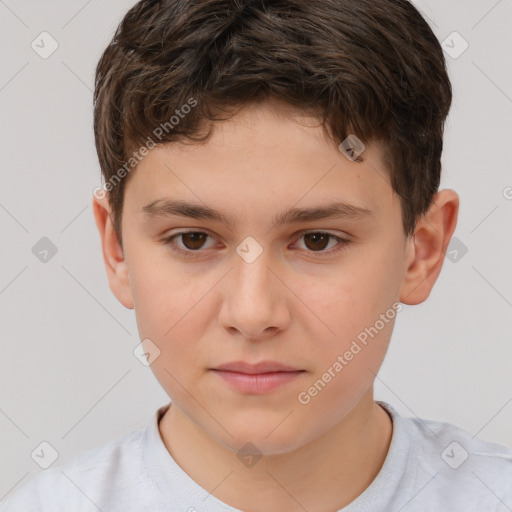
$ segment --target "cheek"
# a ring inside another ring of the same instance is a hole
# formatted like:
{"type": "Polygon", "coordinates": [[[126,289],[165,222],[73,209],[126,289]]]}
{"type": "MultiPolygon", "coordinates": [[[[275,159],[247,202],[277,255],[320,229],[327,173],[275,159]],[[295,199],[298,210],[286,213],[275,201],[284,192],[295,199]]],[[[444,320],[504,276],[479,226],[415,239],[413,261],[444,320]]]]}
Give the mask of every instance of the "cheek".
{"type": "MultiPolygon", "coordinates": [[[[374,378],[372,372],[377,373],[387,351],[399,305],[399,282],[397,269],[401,261],[385,248],[379,250],[374,246],[371,251],[358,251],[357,260],[347,259],[329,279],[318,279],[304,278],[300,286],[298,294],[309,309],[302,308],[304,321],[303,328],[308,331],[308,338],[315,340],[314,346],[304,347],[310,351],[309,360],[316,362],[313,369],[315,379],[321,378],[330,368],[336,375],[329,387],[334,388],[340,387],[342,394],[347,387],[353,387],[353,383],[360,383],[364,386],[374,378]],[[343,364],[343,370],[336,372],[333,366],[338,361],[337,369],[343,364]],[[337,360],[339,355],[344,359],[341,363],[337,360]]],[[[331,377],[326,374],[325,381],[331,377]]]]}
{"type": "Polygon", "coordinates": [[[191,389],[193,383],[199,379],[204,368],[196,363],[199,361],[197,340],[201,338],[208,317],[205,308],[207,301],[202,299],[206,291],[201,287],[193,285],[194,281],[175,268],[168,266],[148,265],[141,262],[134,277],[133,285],[135,304],[135,311],[139,333],[141,339],[149,338],[159,350],[159,356],[151,365],[151,369],[157,379],[168,394],[178,404],[185,403],[190,399],[185,390],[191,389]]]}
{"type": "Polygon", "coordinates": [[[148,257],[142,251],[131,254],[131,283],[135,304],[135,311],[139,333],[141,339],[149,338],[159,349],[160,355],[151,365],[152,370],[165,388],[170,389],[179,386],[178,381],[184,385],[197,379],[205,369],[197,362],[204,361],[208,354],[204,353],[204,346],[200,342],[212,321],[214,303],[211,301],[215,295],[215,286],[223,276],[217,272],[202,272],[198,267],[179,264],[164,255],[148,257]]]}
{"type": "MultiPolygon", "coordinates": [[[[401,306],[396,302],[394,307],[382,310],[383,317],[373,315],[373,310],[361,308],[356,312],[358,316],[352,315],[349,307],[337,316],[338,321],[333,323],[337,335],[325,336],[317,343],[321,349],[313,351],[309,359],[315,363],[310,380],[299,391],[296,398],[299,407],[303,407],[307,417],[306,421],[320,415],[333,424],[339,420],[339,415],[348,410],[370,389],[386,355],[394,324],[394,319],[401,306]]],[[[315,423],[312,419],[310,428],[315,428],[315,423]]]]}
{"type": "Polygon", "coordinates": [[[296,290],[303,304],[301,316],[308,319],[310,327],[331,345],[330,339],[335,345],[338,340],[346,340],[357,335],[361,330],[374,324],[377,319],[391,307],[399,295],[396,280],[388,268],[381,262],[367,259],[356,265],[347,265],[346,269],[340,266],[332,277],[313,280],[310,276],[305,277],[298,284],[296,290]]]}
{"type": "Polygon", "coordinates": [[[142,336],[163,340],[190,323],[181,319],[187,320],[189,314],[194,315],[194,307],[199,301],[201,297],[201,289],[198,285],[197,279],[183,271],[183,266],[179,265],[166,255],[165,248],[158,246],[145,246],[141,244],[136,247],[130,247],[129,258],[130,282],[135,305],[135,311],[139,328],[142,336]]]}

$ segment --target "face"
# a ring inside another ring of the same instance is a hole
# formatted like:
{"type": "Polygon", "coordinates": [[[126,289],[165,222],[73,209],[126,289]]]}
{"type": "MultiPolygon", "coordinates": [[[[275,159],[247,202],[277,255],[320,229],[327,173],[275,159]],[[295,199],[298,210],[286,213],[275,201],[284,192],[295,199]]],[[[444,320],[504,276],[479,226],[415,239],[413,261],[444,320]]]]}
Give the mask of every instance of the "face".
{"type": "Polygon", "coordinates": [[[211,139],[203,145],[177,143],[153,149],[141,162],[127,184],[122,221],[123,251],[129,288],[125,305],[134,306],[141,340],[148,338],[161,352],[151,366],[155,376],[181,412],[220,443],[236,450],[250,440],[265,454],[285,453],[320,437],[340,421],[370,390],[388,347],[406,266],[407,240],[403,232],[399,199],[391,188],[378,145],[365,147],[363,164],[349,160],[324,134],[317,121],[276,103],[269,102],[257,107],[247,107],[230,120],[217,124],[211,139]],[[262,371],[276,368],[242,368],[242,372],[219,371],[220,366],[235,362],[255,363],[276,362],[294,371],[261,375],[262,371]],[[341,202],[346,205],[337,216],[299,214],[291,216],[288,212],[323,210],[341,202]],[[170,202],[182,201],[181,210],[170,202]]]}

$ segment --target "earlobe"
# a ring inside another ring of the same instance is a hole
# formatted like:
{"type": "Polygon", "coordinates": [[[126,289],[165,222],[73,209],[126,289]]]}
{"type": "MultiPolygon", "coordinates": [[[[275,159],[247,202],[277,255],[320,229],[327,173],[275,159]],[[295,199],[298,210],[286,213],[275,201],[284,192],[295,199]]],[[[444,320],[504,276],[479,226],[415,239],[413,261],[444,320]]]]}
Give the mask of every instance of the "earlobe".
{"type": "Polygon", "coordinates": [[[403,304],[414,305],[424,302],[428,297],[440,273],[444,260],[446,251],[451,238],[456,227],[459,208],[459,197],[455,191],[448,189],[438,192],[434,197],[434,201],[427,213],[419,219],[413,236],[407,240],[405,273],[401,291],[400,300],[403,304]]]}
{"type": "Polygon", "coordinates": [[[96,225],[100,235],[103,257],[110,289],[122,304],[129,309],[133,309],[134,305],[130,284],[128,271],[123,250],[113,227],[111,215],[111,209],[108,200],[108,195],[100,199],[93,195],[93,209],[96,225]]]}

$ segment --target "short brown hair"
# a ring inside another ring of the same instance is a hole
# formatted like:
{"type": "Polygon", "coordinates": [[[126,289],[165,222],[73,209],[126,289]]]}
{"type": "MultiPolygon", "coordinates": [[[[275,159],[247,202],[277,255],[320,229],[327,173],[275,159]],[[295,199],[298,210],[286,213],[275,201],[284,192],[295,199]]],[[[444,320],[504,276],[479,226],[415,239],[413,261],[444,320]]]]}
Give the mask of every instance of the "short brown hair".
{"type": "MultiPolygon", "coordinates": [[[[412,235],[418,218],[427,211],[440,183],[444,122],[451,106],[452,93],[441,46],[426,21],[410,2],[401,0],[141,0],[127,12],[97,64],[94,98],[94,124],[95,142],[103,177],[106,183],[124,166],[135,149],[151,141],[157,145],[185,138],[200,143],[211,135],[212,121],[228,118],[235,108],[270,97],[282,100],[321,119],[326,132],[338,144],[353,133],[363,142],[380,141],[384,147],[393,190],[400,196],[404,232],[412,235]],[[184,105],[189,104],[196,102],[176,123],[168,122],[184,105]],[[150,136],[159,125],[159,140],[150,136]],[[206,124],[206,134],[199,129],[206,124]]],[[[109,190],[114,227],[120,241],[123,192],[128,176],[109,190]]]]}

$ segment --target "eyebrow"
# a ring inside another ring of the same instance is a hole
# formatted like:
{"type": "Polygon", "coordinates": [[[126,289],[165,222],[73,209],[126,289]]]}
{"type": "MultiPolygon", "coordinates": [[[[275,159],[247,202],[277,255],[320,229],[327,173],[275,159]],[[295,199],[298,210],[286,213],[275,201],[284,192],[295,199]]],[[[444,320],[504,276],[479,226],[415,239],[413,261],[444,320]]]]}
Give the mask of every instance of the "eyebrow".
{"type": "MultiPolygon", "coordinates": [[[[366,208],[341,202],[337,202],[331,204],[311,207],[302,209],[296,208],[292,208],[276,215],[273,219],[272,229],[281,225],[288,224],[333,218],[337,219],[344,218],[355,220],[362,220],[373,217],[373,212],[366,208]]],[[[231,228],[234,226],[234,220],[221,211],[216,210],[204,205],[173,199],[158,199],[144,206],[142,211],[147,219],[158,217],[180,216],[198,219],[212,220],[222,223],[231,228]]]]}

